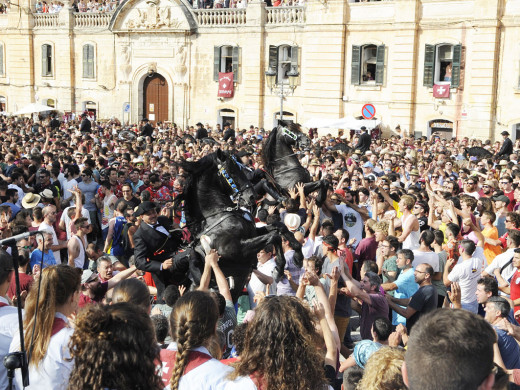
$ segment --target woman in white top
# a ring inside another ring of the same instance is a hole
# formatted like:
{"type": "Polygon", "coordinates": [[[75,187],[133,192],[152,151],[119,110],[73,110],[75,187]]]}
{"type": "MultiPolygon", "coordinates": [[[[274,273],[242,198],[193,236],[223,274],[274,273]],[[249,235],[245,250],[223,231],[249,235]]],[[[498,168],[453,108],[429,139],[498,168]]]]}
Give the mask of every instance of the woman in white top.
{"type": "MultiPolygon", "coordinates": [[[[24,341],[28,355],[30,386],[24,389],[32,390],[40,389],[45,390],[51,389],[56,390],[68,388],[69,377],[73,364],[70,353],[69,344],[73,331],[68,319],[77,310],[80,293],[82,270],[65,265],[45,267],[41,275],[41,289],[39,301],[38,318],[34,327],[38,288],[38,282],[34,283],[28,294],[25,305],[24,332],[24,341]]],[[[18,389],[24,388],[20,370],[16,370],[15,382],[18,389]]],[[[10,350],[12,352],[20,350],[19,338],[14,337],[10,350]]]]}
{"type": "Polygon", "coordinates": [[[213,358],[208,350],[214,337],[216,337],[216,327],[219,315],[216,301],[208,292],[200,291],[193,291],[183,295],[176,303],[170,318],[170,326],[172,337],[176,342],[176,352],[172,352],[175,348],[169,348],[170,357],[160,353],[163,361],[163,380],[165,375],[172,375],[169,382],[171,390],[210,390],[221,388],[225,378],[232,369],[219,361],[213,358]],[[171,354],[174,354],[174,361],[172,358],[171,354]]]}

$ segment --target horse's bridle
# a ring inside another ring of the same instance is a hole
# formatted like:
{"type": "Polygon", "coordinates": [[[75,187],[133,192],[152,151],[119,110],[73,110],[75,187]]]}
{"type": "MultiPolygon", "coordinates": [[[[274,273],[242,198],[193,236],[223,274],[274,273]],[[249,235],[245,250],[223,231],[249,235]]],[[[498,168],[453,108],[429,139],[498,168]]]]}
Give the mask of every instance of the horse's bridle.
{"type": "MultiPolygon", "coordinates": [[[[253,187],[249,181],[243,188],[239,188],[234,181],[222,164],[218,164],[218,173],[226,182],[229,186],[233,192],[232,200],[237,203],[236,207],[238,210],[240,197],[244,191],[248,189],[253,187]]],[[[238,166],[242,169],[242,165],[236,160],[235,155],[231,157],[238,166]]]]}

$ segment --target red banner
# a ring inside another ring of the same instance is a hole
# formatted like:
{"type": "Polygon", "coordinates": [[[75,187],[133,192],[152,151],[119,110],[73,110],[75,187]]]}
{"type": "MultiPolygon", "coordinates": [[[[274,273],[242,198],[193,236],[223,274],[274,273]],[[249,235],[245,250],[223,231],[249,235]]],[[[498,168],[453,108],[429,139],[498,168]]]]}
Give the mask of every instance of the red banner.
{"type": "Polygon", "coordinates": [[[436,98],[449,98],[450,96],[450,85],[434,85],[433,88],[433,97],[436,98]]]}
{"type": "Polygon", "coordinates": [[[227,73],[223,73],[219,72],[219,80],[218,93],[218,97],[230,98],[234,96],[233,72],[227,73]]]}

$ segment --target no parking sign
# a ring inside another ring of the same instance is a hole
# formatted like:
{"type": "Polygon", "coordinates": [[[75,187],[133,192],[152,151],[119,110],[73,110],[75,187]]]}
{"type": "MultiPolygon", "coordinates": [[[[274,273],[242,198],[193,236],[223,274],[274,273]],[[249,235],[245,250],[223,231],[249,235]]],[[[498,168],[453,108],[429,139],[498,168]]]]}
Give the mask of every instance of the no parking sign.
{"type": "Polygon", "coordinates": [[[362,116],[367,120],[373,119],[375,115],[376,111],[374,105],[373,105],[369,103],[367,104],[365,104],[362,109],[362,116]]]}

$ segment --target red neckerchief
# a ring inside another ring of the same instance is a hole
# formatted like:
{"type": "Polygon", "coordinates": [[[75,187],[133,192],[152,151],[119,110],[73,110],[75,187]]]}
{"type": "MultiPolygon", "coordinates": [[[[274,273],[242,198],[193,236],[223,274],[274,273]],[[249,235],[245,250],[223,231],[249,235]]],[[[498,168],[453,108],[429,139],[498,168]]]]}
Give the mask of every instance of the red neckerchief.
{"type": "MultiPolygon", "coordinates": [[[[170,380],[175,367],[176,357],[176,351],[166,349],[162,349],[160,352],[161,362],[162,360],[163,368],[162,379],[165,386],[169,385],[170,380]]],[[[194,369],[198,367],[208,361],[212,359],[212,357],[205,353],[197,351],[190,351],[188,357],[188,362],[185,367],[183,375],[185,375],[194,369]]]]}
{"type": "Polygon", "coordinates": [[[2,307],[9,306],[7,303],[1,302],[0,303],[0,309],[2,307]]]}
{"type": "Polygon", "coordinates": [[[51,333],[51,337],[53,336],[64,328],[67,327],[67,323],[63,319],[56,317],[55,316],[54,320],[51,333]]]}

